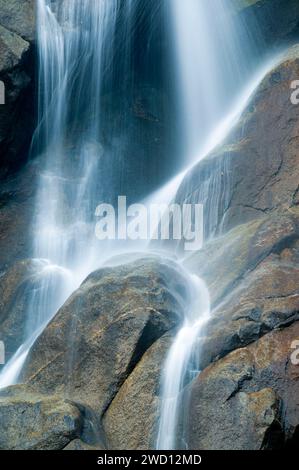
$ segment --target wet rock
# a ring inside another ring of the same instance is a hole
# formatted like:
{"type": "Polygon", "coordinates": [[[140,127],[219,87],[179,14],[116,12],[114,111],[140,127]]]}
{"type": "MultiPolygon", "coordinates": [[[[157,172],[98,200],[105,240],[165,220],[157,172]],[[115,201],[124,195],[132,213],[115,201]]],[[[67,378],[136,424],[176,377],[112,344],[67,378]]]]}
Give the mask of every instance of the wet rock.
{"type": "Polygon", "coordinates": [[[32,221],[34,204],[36,168],[35,165],[29,165],[18,173],[9,177],[4,181],[0,180],[0,274],[2,274],[10,268],[19,260],[23,260],[29,256],[29,249],[31,246],[31,233],[29,229],[32,221]]]}
{"type": "Polygon", "coordinates": [[[11,387],[0,392],[0,421],[1,425],[0,440],[0,450],[61,450],[71,441],[80,435],[82,424],[82,418],[79,409],[74,405],[58,397],[53,396],[49,397],[37,394],[28,388],[23,386],[11,387]]]}
{"type": "Polygon", "coordinates": [[[41,297],[41,293],[46,285],[55,283],[55,292],[58,304],[60,299],[64,299],[65,293],[63,289],[64,283],[69,277],[67,270],[60,269],[57,267],[53,268],[49,261],[42,259],[35,259],[18,262],[0,278],[1,283],[0,288],[0,294],[2,298],[0,302],[0,338],[4,343],[5,347],[6,363],[15,351],[22,345],[24,341],[36,326],[38,322],[37,319],[39,312],[36,306],[38,301],[41,297]]]}
{"type": "Polygon", "coordinates": [[[33,41],[35,37],[35,0],[0,0],[0,24],[9,30],[15,33],[19,36],[27,41],[33,41]]]}
{"type": "MultiPolygon", "coordinates": [[[[196,166],[187,176],[178,193],[178,199],[187,202],[197,199],[203,181],[208,180],[217,169],[219,181],[228,197],[220,197],[215,211],[221,216],[216,237],[208,239],[203,251],[192,255],[184,261],[188,267],[206,280],[211,292],[213,307],[212,318],[207,327],[202,350],[202,367],[224,356],[235,349],[249,344],[274,329],[289,325],[298,319],[299,304],[298,289],[298,228],[299,216],[298,207],[295,203],[299,180],[297,142],[298,138],[297,109],[290,101],[290,84],[299,72],[299,47],[291,47],[278,65],[265,77],[252,98],[239,123],[227,140],[224,146],[196,166]],[[225,171],[222,175],[219,171],[222,167],[225,171]],[[220,181],[225,175],[225,184],[220,181]]],[[[206,202],[215,200],[210,192],[206,202]]]]}
{"type": "Polygon", "coordinates": [[[24,40],[16,34],[6,29],[0,25],[0,71],[3,72],[12,68],[19,64],[22,59],[23,55],[28,51],[29,47],[29,43],[24,40]]]}
{"type": "Polygon", "coordinates": [[[33,84],[33,79],[35,75],[32,43],[34,26],[34,0],[9,1],[0,0],[0,81],[4,83],[5,93],[5,104],[0,106],[0,150],[1,154],[0,171],[0,177],[10,171],[20,168],[26,159],[34,127],[33,84]]]}
{"type": "Polygon", "coordinates": [[[241,19],[248,25],[255,25],[258,29],[258,33],[262,36],[263,40],[267,45],[275,43],[287,38],[298,35],[298,26],[299,8],[297,0],[288,0],[287,2],[284,0],[229,0],[232,8],[237,9],[241,19]]]}
{"type": "Polygon", "coordinates": [[[22,343],[24,339],[26,316],[28,313],[28,307],[31,293],[34,287],[35,281],[42,269],[43,263],[36,260],[25,260],[16,263],[0,277],[0,340],[5,344],[5,350],[6,362],[19,347],[22,343]]]}
{"type": "Polygon", "coordinates": [[[33,347],[26,364],[23,380],[32,384],[36,388],[47,393],[66,393],[69,398],[92,408],[96,413],[101,414],[106,410],[122,385],[150,346],[169,330],[176,327],[181,322],[185,297],[185,279],[178,271],[177,267],[173,262],[162,261],[158,258],[145,258],[127,265],[102,269],[92,274],[64,305],[33,347]]]}
{"type": "Polygon", "coordinates": [[[245,224],[239,225],[230,231],[208,242],[201,251],[194,253],[190,256],[186,257],[185,262],[186,267],[200,276],[205,279],[210,290],[212,303],[214,307],[218,306],[221,301],[243,280],[245,276],[253,270],[265,259],[272,253],[279,253],[289,246],[291,246],[298,237],[297,218],[290,215],[277,215],[254,220],[245,224]]]}
{"type": "Polygon", "coordinates": [[[212,318],[206,328],[206,335],[203,340],[201,362],[204,367],[212,361],[224,356],[234,349],[247,345],[274,329],[289,325],[299,319],[299,294],[298,290],[299,274],[298,263],[288,260],[282,260],[278,255],[272,255],[242,280],[237,288],[213,311],[212,318]]]}
{"type": "Polygon", "coordinates": [[[217,149],[208,157],[194,167],[186,176],[176,196],[176,201],[180,203],[204,202],[206,214],[212,212],[209,203],[213,200],[213,211],[218,215],[218,227],[213,227],[213,233],[225,232],[238,225],[275,213],[283,214],[294,208],[294,197],[297,193],[299,177],[298,146],[298,109],[291,101],[291,82],[299,76],[299,47],[294,45],[275,68],[267,75],[258,88],[236,127],[223,145],[217,149]],[[209,188],[204,200],[200,201],[199,196],[204,185],[209,188]],[[215,185],[226,194],[215,200],[215,185]]]}
{"type": "Polygon", "coordinates": [[[294,365],[290,359],[292,352],[292,342],[299,338],[299,323],[297,322],[291,326],[282,330],[270,333],[248,347],[236,350],[223,359],[205,369],[192,386],[189,436],[191,448],[196,449],[234,449],[249,450],[281,448],[285,443],[293,439],[299,424],[298,398],[299,394],[299,375],[298,366],[294,365]]]}
{"type": "Polygon", "coordinates": [[[166,335],[153,344],[147,351],[123,385],[109,407],[104,417],[103,423],[109,449],[124,450],[137,450],[155,449],[159,411],[161,391],[160,385],[163,365],[172,340],[172,336],[166,335]]]}

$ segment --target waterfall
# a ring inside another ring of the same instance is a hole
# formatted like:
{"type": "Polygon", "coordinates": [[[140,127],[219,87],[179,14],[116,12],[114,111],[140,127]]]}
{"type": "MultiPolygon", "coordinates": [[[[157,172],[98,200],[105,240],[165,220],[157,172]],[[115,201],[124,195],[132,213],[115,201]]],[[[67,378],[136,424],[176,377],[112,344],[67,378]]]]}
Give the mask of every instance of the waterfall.
{"type": "MultiPolygon", "coordinates": [[[[33,257],[40,261],[41,269],[33,286],[27,313],[24,342],[5,367],[0,377],[0,388],[16,382],[31,347],[44,328],[71,293],[92,270],[95,263],[99,263],[99,255],[94,240],[94,209],[102,196],[101,175],[105,169],[101,161],[102,149],[100,142],[101,116],[101,95],[105,80],[109,80],[111,73],[118,0],[101,1],[93,0],[59,1],[37,0],[37,33],[39,60],[38,94],[39,98],[38,125],[32,142],[32,152],[39,156],[40,173],[36,201],[33,244],[33,257]]],[[[112,194],[105,194],[108,201],[112,198],[112,194]]]]}
{"type": "MultiPolygon", "coordinates": [[[[123,92],[133,97],[132,85],[139,77],[127,78],[127,70],[134,67],[131,60],[144,60],[147,73],[154,65],[146,59],[150,40],[134,59],[131,52],[137,42],[132,35],[136,25],[140,27],[141,17],[149,6],[160,5],[161,0],[37,0],[37,33],[39,60],[38,94],[39,98],[38,123],[32,144],[32,154],[36,156],[39,173],[34,222],[32,254],[39,268],[31,286],[32,290],[28,306],[24,342],[2,371],[0,378],[0,388],[16,383],[31,347],[63,303],[91,271],[99,267],[104,258],[116,252],[115,247],[108,243],[99,245],[94,235],[94,213],[99,201],[113,202],[123,188],[122,182],[126,179],[125,190],[139,183],[141,188],[145,181],[122,171],[129,162],[124,162],[117,146],[120,138],[112,129],[114,148],[103,149],[103,137],[107,116],[103,95],[116,92],[112,85],[115,80],[115,59],[118,63],[118,86],[116,95],[121,109],[124,105],[123,92]],[[141,9],[136,15],[137,3],[141,9]]],[[[228,0],[165,0],[169,31],[169,43],[173,45],[174,80],[178,98],[181,155],[180,172],[163,187],[146,198],[146,204],[167,203],[175,199],[179,188],[187,193],[182,184],[192,167],[222,141],[236,122],[269,65],[255,75],[253,70],[255,46],[246,28],[230,10],[228,0]]],[[[186,393],[187,386],[198,373],[199,339],[211,314],[208,290],[203,280],[186,272],[189,301],[185,309],[185,318],[169,352],[163,371],[161,405],[157,444],[158,449],[188,448],[182,420],[182,408],[188,408],[186,393]]],[[[219,174],[229,169],[219,165],[202,186],[197,202],[205,202],[207,216],[205,222],[207,233],[214,233],[218,223],[219,201],[226,201],[228,180],[223,185],[219,185],[219,174]]],[[[117,125],[125,131],[130,127],[129,117],[123,115],[117,125]]],[[[152,166],[158,175],[160,168],[157,164],[152,166]]],[[[125,244],[120,251],[129,251],[129,246],[125,244]]],[[[174,161],[168,173],[173,175],[174,161]]],[[[142,249],[150,250],[151,246],[142,245],[142,249]]],[[[154,14],[150,22],[154,25],[156,18],[154,14]]],[[[178,269],[183,270],[183,265],[178,262],[178,269]]],[[[141,167],[142,174],[149,170],[141,167]]]]}
{"type": "Polygon", "coordinates": [[[227,114],[238,94],[248,80],[248,76],[257,65],[257,57],[253,57],[255,49],[255,42],[246,27],[232,12],[230,5],[230,0],[187,0],[183,2],[179,0],[171,0],[169,4],[170,32],[173,38],[174,48],[173,52],[175,76],[176,76],[178,105],[181,118],[181,126],[184,157],[182,160],[189,163],[198,158],[198,154],[211,132],[227,114]]]}
{"type": "MultiPolygon", "coordinates": [[[[181,138],[184,155],[185,169],[155,195],[155,199],[162,197],[180,204],[188,200],[188,203],[202,203],[204,207],[204,230],[206,239],[217,234],[222,209],[227,204],[229,196],[229,164],[225,161],[216,161],[210,173],[206,174],[204,180],[198,182],[199,189],[191,197],[188,176],[194,165],[204,158],[209,158],[210,152],[222,142],[239,119],[252,94],[270,68],[274,65],[274,60],[267,61],[260,66],[256,55],[257,46],[244,24],[240,24],[237,15],[232,15],[228,0],[184,0],[171,0],[169,9],[170,25],[175,47],[174,56],[182,133],[181,138]]],[[[185,319],[167,356],[162,375],[162,388],[161,405],[156,448],[160,450],[188,449],[187,427],[188,423],[188,384],[200,373],[198,369],[200,349],[200,338],[204,333],[205,326],[211,316],[208,290],[203,280],[194,275],[189,274],[189,283],[192,292],[185,314],[185,319]]],[[[172,244],[170,248],[179,254],[178,247],[172,244]]]]}
{"type": "Polygon", "coordinates": [[[171,450],[182,446],[177,435],[181,406],[184,407],[184,398],[181,393],[187,383],[191,381],[198,373],[198,359],[199,349],[194,347],[200,333],[202,329],[210,317],[210,300],[208,290],[204,282],[195,275],[185,274],[188,281],[189,293],[189,302],[185,311],[185,319],[169,351],[165,366],[165,374],[163,378],[162,389],[163,405],[158,433],[157,446],[157,450],[171,450]]]}

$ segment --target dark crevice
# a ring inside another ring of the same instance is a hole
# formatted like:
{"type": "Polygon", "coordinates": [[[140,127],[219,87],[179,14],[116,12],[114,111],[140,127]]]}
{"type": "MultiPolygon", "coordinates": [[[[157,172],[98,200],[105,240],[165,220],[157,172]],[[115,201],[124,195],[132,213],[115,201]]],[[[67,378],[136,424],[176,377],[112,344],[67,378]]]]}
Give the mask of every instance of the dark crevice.
{"type": "Polygon", "coordinates": [[[275,421],[267,430],[265,434],[263,442],[261,448],[261,450],[279,450],[283,449],[284,445],[284,441],[285,439],[283,430],[281,424],[277,421],[275,421]]]}
{"type": "MultiPolygon", "coordinates": [[[[142,332],[134,350],[132,353],[131,359],[124,374],[122,376],[116,385],[114,392],[109,399],[103,408],[102,419],[122,386],[127,379],[131,374],[149,348],[164,336],[167,332],[176,331],[176,328],[169,330],[166,328],[159,328],[151,316],[148,320],[142,332]]],[[[167,318],[171,316],[170,312],[166,313],[160,311],[159,314],[167,318]]]]}

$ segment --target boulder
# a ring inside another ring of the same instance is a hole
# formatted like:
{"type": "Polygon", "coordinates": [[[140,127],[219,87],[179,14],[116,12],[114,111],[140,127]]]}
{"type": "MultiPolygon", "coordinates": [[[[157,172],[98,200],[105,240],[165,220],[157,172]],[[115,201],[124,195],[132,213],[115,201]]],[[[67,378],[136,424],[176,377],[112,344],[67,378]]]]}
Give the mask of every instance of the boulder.
{"type": "Polygon", "coordinates": [[[212,317],[206,328],[206,335],[203,340],[201,359],[201,367],[207,366],[212,361],[219,359],[235,349],[249,344],[272,330],[291,324],[299,319],[299,297],[298,288],[299,276],[298,261],[292,261],[288,259],[282,260],[278,255],[272,255],[242,280],[239,285],[212,313],[212,317]]]}
{"type": "Polygon", "coordinates": [[[57,393],[66,393],[68,398],[91,408],[99,415],[104,413],[122,385],[150,346],[167,332],[180,324],[183,315],[184,303],[187,294],[184,276],[176,264],[170,261],[150,257],[117,267],[102,269],[90,275],[60,310],[33,347],[24,368],[23,380],[31,384],[36,389],[48,394],[57,393]]]}
{"type": "Polygon", "coordinates": [[[34,40],[35,36],[35,0],[0,0],[0,24],[9,30],[15,33],[22,38],[30,42],[34,40]]]}
{"type": "Polygon", "coordinates": [[[299,6],[297,0],[228,0],[233,12],[238,14],[241,20],[252,30],[259,36],[267,46],[278,43],[286,39],[298,36],[298,28],[299,6]]]}
{"type": "Polygon", "coordinates": [[[74,405],[59,397],[54,396],[48,397],[34,393],[30,388],[22,386],[14,386],[0,392],[0,420],[1,424],[0,445],[0,450],[60,450],[73,440],[80,435],[82,424],[82,418],[79,409],[74,405]]]}
{"type": "Polygon", "coordinates": [[[29,47],[29,43],[16,34],[8,30],[0,25],[0,69],[2,73],[14,67],[19,64],[22,59],[23,55],[28,51],[29,47]]]}
{"type": "Polygon", "coordinates": [[[34,26],[34,0],[10,1],[0,0],[0,81],[4,84],[5,94],[5,104],[0,104],[0,150],[1,154],[0,171],[0,177],[6,175],[9,170],[19,169],[27,158],[34,126],[34,116],[33,79],[35,75],[34,68],[33,47],[32,42],[34,26]]]}
{"type": "Polygon", "coordinates": [[[224,358],[205,369],[192,385],[191,397],[189,437],[191,449],[244,450],[276,449],[289,444],[298,436],[299,422],[299,409],[298,405],[299,387],[299,367],[291,362],[292,342],[299,339],[299,321],[291,326],[282,330],[271,332],[248,347],[236,350],[224,358]]]}
{"type": "Polygon", "coordinates": [[[103,424],[109,449],[120,450],[140,450],[155,449],[161,392],[160,386],[162,371],[168,350],[170,348],[172,337],[167,334],[157,341],[149,348],[123,385],[109,407],[103,419],[103,424]]]}

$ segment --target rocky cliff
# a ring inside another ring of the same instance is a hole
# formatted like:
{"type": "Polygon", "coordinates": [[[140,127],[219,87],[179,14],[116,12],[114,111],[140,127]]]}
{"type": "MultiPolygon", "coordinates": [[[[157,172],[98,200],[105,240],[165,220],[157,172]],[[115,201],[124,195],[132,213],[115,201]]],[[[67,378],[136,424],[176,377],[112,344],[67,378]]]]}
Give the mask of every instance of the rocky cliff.
{"type": "Polygon", "coordinates": [[[0,106],[0,144],[1,162],[0,175],[20,168],[27,159],[34,125],[33,84],[35,78],[34,55],[35,22],[34,17],[35,0],[24,0],[12,1],[0,0],[0,79],[5,85],[5,106],[0,106]]]}

